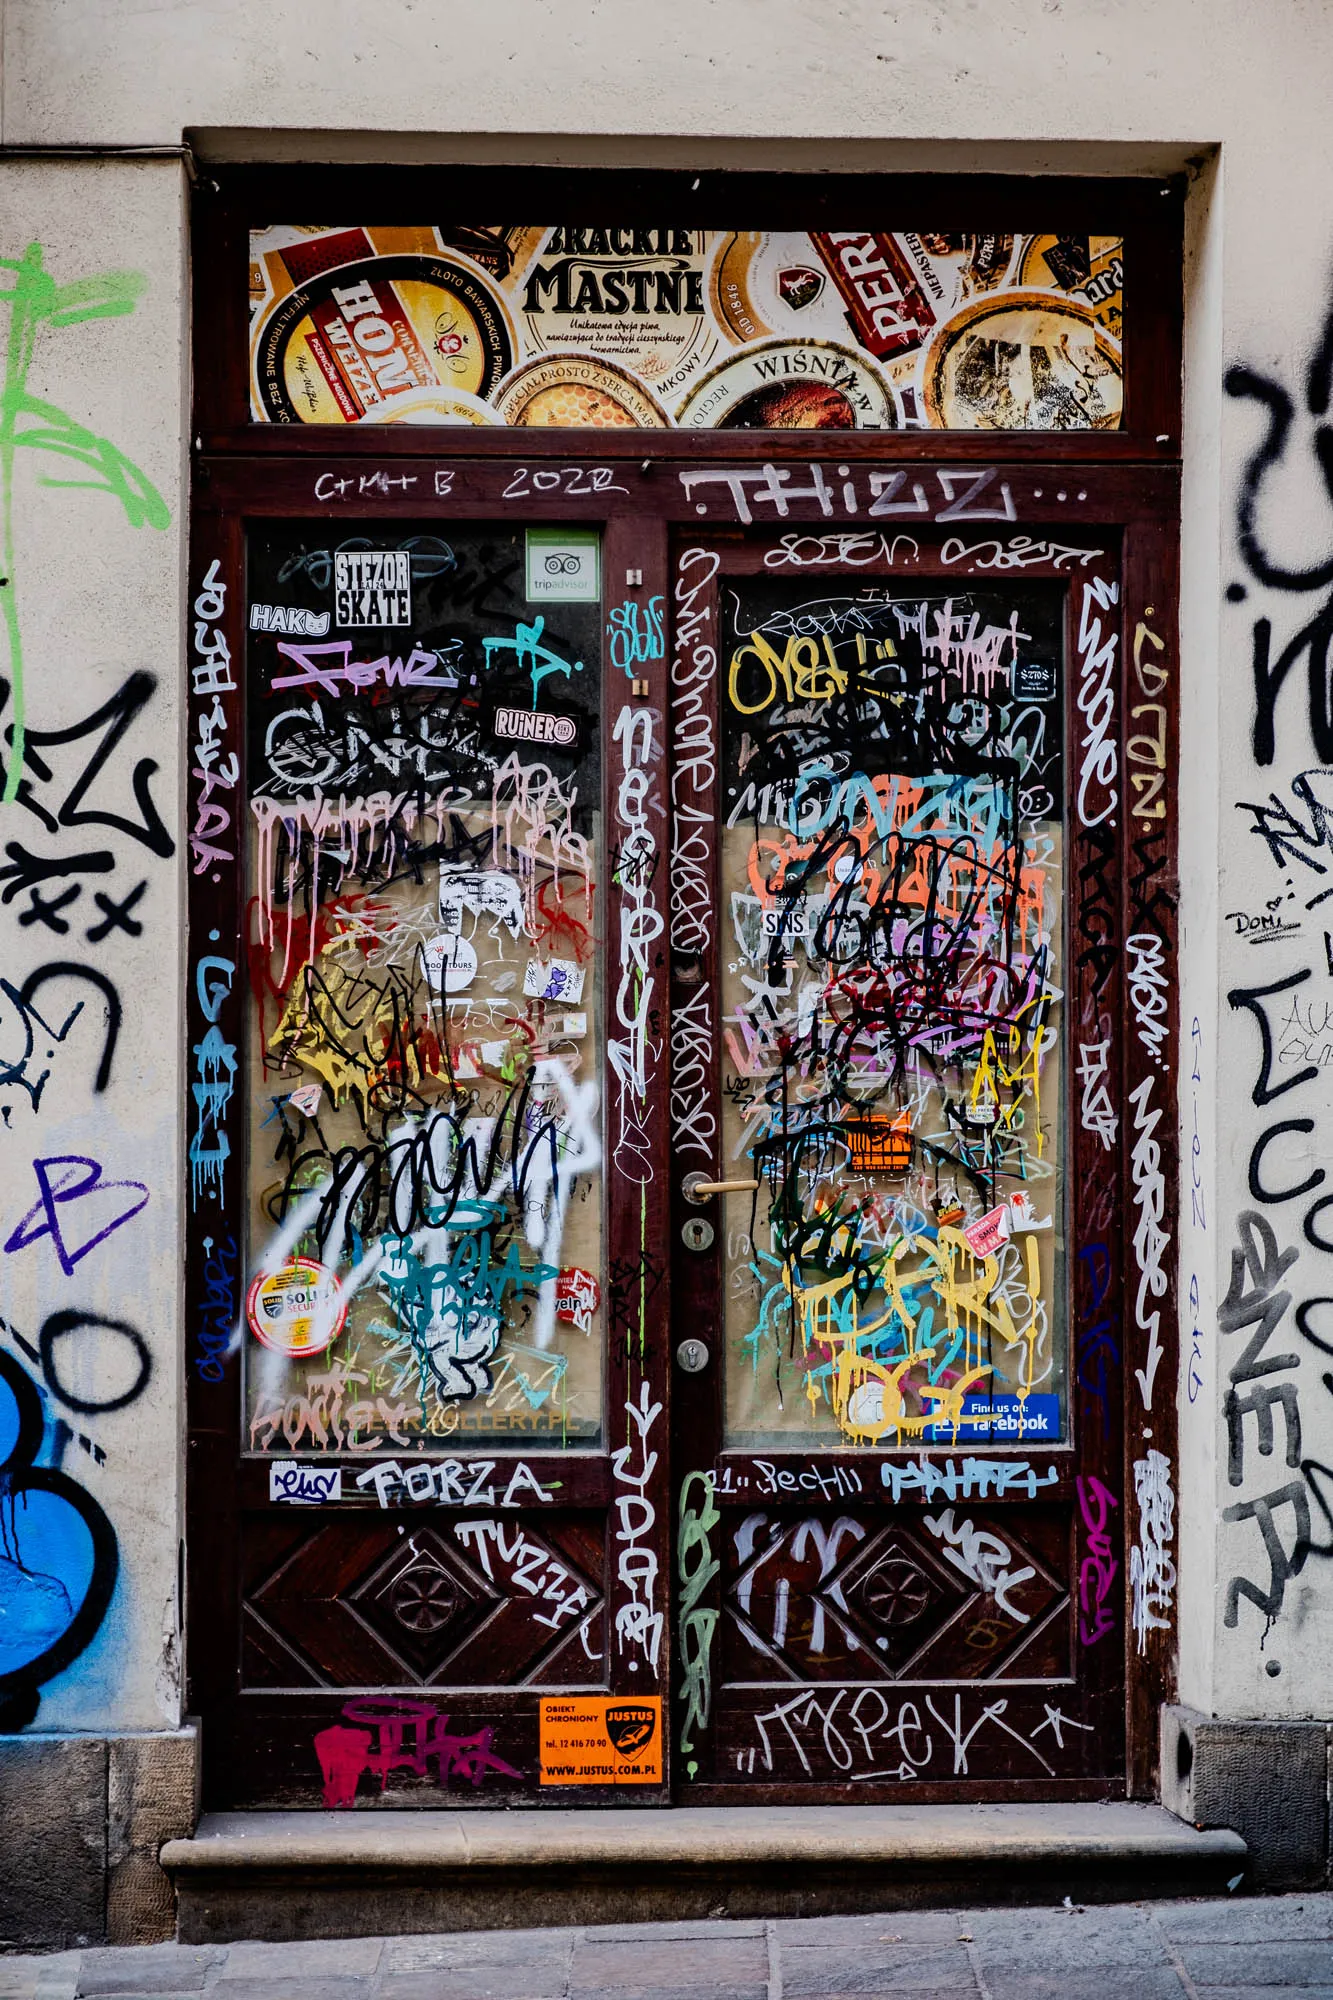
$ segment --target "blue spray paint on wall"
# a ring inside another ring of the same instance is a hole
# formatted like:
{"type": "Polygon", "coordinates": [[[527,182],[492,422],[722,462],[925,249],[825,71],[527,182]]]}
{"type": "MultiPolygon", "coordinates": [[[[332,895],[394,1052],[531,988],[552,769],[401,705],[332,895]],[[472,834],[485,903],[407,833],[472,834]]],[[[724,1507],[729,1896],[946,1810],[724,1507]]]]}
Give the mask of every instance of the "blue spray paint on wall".
{"type": "Polygon", "coordinates": [[[106,1513],[74,1479],[59,1469],[38,1465],[47,1430],[41,1396],[17,1360],[0,1350],[0,1733],[23,1728],[37,1715],[41,1688],[83,1652],[100,1628],[114,1593],[118,1567],[117,1540],[106,1513]]]}

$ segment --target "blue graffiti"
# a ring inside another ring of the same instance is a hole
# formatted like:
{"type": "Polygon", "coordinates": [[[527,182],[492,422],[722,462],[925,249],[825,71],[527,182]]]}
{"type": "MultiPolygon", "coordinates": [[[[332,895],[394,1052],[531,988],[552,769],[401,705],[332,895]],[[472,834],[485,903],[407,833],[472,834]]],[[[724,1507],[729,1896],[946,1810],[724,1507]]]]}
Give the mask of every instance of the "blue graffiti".
{"type": "Polygon", "coordinates": [[[237,1291],[238,1249],[235,1236],[228,1234],[215,1241],[211,1236],[204,1236],[202,1246],[207,1258],[203,1270],[204,1294],[200,1302],[195,1359],[196,1372],[205,1380],[216,1383],[223,1379],[227,1358],[236,1343],[238,1314],[237,1291]]]}
{"type": "Polygon", "coordinates": [[[612,608],[608,622],[610,664],[623,670],[627,677],[634,677],[637,667],[665,658],[664,597],[655,594],[644,607],[631,600],[612,608]]]}
{"type": "Polygon", "coordinates": [[[40,1689],[81,1655],[101,1626],[114,1591],[118,1566],[117,1538],[105,1513],[78,1483],[58,1468],[36,1464],[47,1436],[42,1397],[16,1359],[0,1350],[0,1732],[21,1729],[34,1719],[40,1702],[40,1689]]]}
{"type": "Polygon", "coordinates": [[[492,1227],[504,1214],[498,1203],[482,1200],[456,1202],[449,1215],[447,1232],[439,1232],[447,1249],[442,1261],[432,1261],[424,1242],[436,1234],[432,1228],[415,1237],[386,1234],[381,1240],[379,1287],[394,1309],[419,1371],[423,1394],[432,1375],[444,1395],[468,1400],[493,1388],[490,1365],[504,1331],[506,1295],[518,1299],[560,1276],[557,1267],[540,1262],[524,1267],[517,1242],[511,1239],[501,1261],[493,1260],[492,1227]]]}
{"type": "Polygon", "coordinates": [[[519,621],[514,638],[487,638],[483,641],[486,667],[490,668],[494,654],[509,652],[515,653],[517,666],[530,672],[533,694],[533,708],[536,709],[540,682],[552,673],[561,673],[568,679],[574,672],[583,670],[583,661],[568,662],[540,643],[545,620],[539,613],[531,624],[519,621]]]}
{"type": "Polygon", "coordinates": [[[223,1169],[230,1152],[229,1140],[221,1122],[235,1090],[237,1061],[235,1045],[228,1041],[217,1024],[223,1002],[230,995],[235,968],[232,959],[209,955],[200,959],[196,971],[196,994],[207,1025],[201,1042],[193,1046],[197,1075],[191,1086],[195,1107],[195,1129],[189,1144],[192,1210],[197,1207],[202,1196],[221,1201],[223,1192],[223,1169]]]}
{"type": "Polygon", "coordinates": [[[150,1191],[145,1184],[131,1180],[102,1180],[102,1164],[92,1157],[71,1155],[40,1158],[32,1162],[40,1197],[5,1240],[3,1250],[10,1255],[49,1236],[63,1272],[69,1277],[82,1259],[147,1206],[150,1191]],[[77,1244],[70,1240],[64,1219],[56,1213],[59,1208],[91,1196],[125,1191],[141,1197],[119,1207],[110,1220],[104,1220],[105,1210],[98,1212],[103,1225],[77,1244]]]}

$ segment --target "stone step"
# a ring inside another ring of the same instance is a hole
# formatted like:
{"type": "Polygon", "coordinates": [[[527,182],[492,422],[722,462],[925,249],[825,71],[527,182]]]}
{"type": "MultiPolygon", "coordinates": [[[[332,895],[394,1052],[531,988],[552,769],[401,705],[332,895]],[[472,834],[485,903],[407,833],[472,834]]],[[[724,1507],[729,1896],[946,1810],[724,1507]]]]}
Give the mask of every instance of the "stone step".
{"type": "Polygon", "coordinates": [[[734,1917],[791,1917],[959,1904],[1091,1902],[1218,1894],[1245,1872],[1246,1844],[1232,1831],[1196,1829],[1157,1806],[1114,1802],[836,1807],[690,1808],[643,1810],[269,1812],[205,1814],[193,1838],[168,1841],[159,1857],[177,1892],[179,1939],[187,1943],[339,1937],[734,1917]]]}

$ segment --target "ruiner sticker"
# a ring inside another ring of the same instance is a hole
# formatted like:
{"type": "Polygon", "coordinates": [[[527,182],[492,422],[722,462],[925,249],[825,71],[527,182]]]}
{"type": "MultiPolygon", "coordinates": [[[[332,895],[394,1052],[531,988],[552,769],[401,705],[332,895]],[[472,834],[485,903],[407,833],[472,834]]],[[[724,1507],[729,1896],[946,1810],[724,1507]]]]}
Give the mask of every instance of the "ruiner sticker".
{"type": "Polygon", "coordinates": [[[256,421],[460,424],[569,428],[888,429],[917,428],[1057,431],[1120,428],[1122,404],[1121,317],[1123,246],[1119,237],[870,231],[775,232],[567,226],[545,227],[268,228],[251,233],[251,409],[256,421]]]}

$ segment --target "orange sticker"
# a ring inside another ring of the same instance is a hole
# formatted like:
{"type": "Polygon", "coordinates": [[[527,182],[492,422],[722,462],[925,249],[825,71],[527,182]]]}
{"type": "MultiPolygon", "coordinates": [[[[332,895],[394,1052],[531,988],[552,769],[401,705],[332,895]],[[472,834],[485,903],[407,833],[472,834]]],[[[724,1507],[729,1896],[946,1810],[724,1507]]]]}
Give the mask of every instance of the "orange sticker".
{"type": "Polygon", "coordinates": [[[592,1697],[541,1700],[540,1708],[540,1781],[542,1785],[591,1785],[660,1784],[662,1780],[661,1697],[638,1698],[592,1697]]]}
{"type": "Polygon", "coordinates": [[[893,1121],[883,1114],[870,1114],[858,1124],[849,1124],[846,1129],[853,1172],[904,1171],[911,1165],[913,1141],[909,1113],[905,1110],[893,1121]]]}

